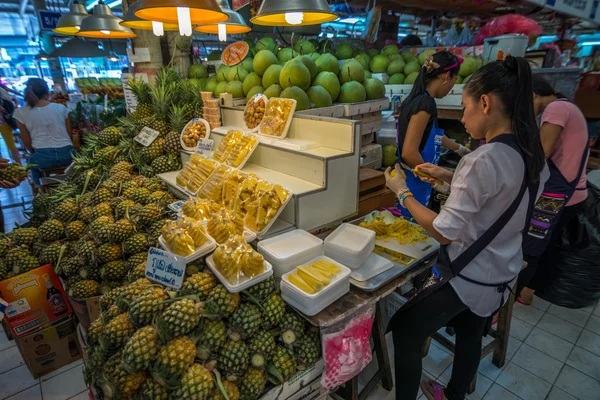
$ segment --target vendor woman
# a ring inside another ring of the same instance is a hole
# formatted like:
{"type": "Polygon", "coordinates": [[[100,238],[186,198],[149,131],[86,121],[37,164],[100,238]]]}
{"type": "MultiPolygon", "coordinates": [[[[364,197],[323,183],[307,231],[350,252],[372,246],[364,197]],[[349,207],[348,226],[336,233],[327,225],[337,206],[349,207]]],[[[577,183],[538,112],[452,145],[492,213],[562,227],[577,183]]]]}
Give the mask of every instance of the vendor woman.
{"type": "MultiPolygon", "coordinates": [[[[411,168],[424,163],[430,163],[437,165],[440,154],[440,146],[456,151],[462,157],[470,152],[467,148],[454,142],[444,135],[444,131],[438,127],[437,118],[437,110],[435,99],[445,97],[453,87],[456,81],[462,60],[447,51],[440,51],[426,59],[409,95],[403,102],[400,111],[397,127],[397,140],[399,152],[399,164],[403,163],[411,168]]],[[[407,176],[407,184],[413,194],[414,198],[424,205],[428,204],[432,188],[429,184],[422,182],[410,172],[407,176]]]]}
{"type": "Polygon", "coordinates": [[[454,174],[432,164],[421,165],[417,168],[444,182],[443,190],[449,191],[449,196],[439,215],[426,207],[416,199],[396,164],[396,173],[393,178],[389,167],[386,173],[387,184],[420,225],[441,244],[437,267],[444,279],[425,289],[403,307],[392,318],[387,329],[393,332],[395,358],[396,400],[413,400],[417,397],[422,365],[422,346],[427,338],[444,326],[452,326],[456,333],[456,347],[451,379],[446,388],[428,379],[420,383],[427,399],[463,399],[477,371],[480,359],[482,339],[492,316],[509,297],[509,289],[513,286],[522,267],[522,240],[528,214],[549,175],[534,113],[531,69],[525,59],[508,56],[506,60],[489,63],[477,71],[466,85],[462,96],[463,122],[467,131],[475,139],[486,139],[488,144],[463,157],[454,174]]]}

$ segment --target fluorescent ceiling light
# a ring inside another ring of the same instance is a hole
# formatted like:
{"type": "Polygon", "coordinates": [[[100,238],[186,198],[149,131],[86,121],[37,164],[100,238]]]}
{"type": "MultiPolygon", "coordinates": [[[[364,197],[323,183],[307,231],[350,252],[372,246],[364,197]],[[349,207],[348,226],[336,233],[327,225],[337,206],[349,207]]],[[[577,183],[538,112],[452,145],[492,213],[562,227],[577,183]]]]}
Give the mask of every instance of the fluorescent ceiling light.
{"type": "Polygon", "coordinates": [[[88,10],[88,11],[93,9],[93,7],[99,3],[99,0],[95,0],[90,3],[90,4],[86,6],[86,10],[88,10]]]}
{"type": "Polygon", "coordinates": [[[600,41],[595,41],[593,42],[585,42],[580,45],[582,46],[593,46],[600,45],[600,41]]]}
{"type": "MultiPolygon", "coordinates": [[[[107,3],[107,6],[110,8],[116,7],[122,3],[122,0],[116,0],[116,1],[109,3],[107,3]]],[[[99,2],[99,0],[95,0],[90,3],[90,4],[86,6],[86,10],[92,10],[96,4],[97,5],[99,2]]]]}
{"type": "Polygon", "coordinates": [[[122,0],[117,0],[113,2],[107,4],[109,8],[112,8],[117,6],[121,4],[122,4],[122,0]]]}

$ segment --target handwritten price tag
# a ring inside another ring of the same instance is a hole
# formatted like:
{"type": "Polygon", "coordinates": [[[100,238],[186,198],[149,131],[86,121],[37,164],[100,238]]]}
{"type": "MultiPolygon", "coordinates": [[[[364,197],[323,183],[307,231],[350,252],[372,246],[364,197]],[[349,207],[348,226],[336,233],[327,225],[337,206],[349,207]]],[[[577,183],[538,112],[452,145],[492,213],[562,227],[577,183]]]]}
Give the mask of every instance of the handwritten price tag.
{"type": "Polygon", "coordinates": [[[160,134],[159,132],[148,127],[144,127],[140,132],[140,133],[133,139],[142,145],[146,147],[150,146],[152,143],[160,134]]]}
{"type": "Polygon", "coordinates": [[[145,276],[149,279],[169,287],[177,290],[181,288],[185,274],[186,267],[186,263],[185,259],[174,254],[157,248],[151,247],[148,252],[145,274],[145,276]]]}
{"type": "Polygon", "coordinates": [[[177,212],[181,211],[184,202],[181,200],[180,200],[178,201],[177,201],[168,205],[168,208],[177,213],[177,212]]]}
{"type": "Polygon", "coordinates": [[[207,156],[212,150],[214,143],[215,142],[211,139],[201,138],[203,139],[199,139],[195,152],[200,155],[207,156]]]}

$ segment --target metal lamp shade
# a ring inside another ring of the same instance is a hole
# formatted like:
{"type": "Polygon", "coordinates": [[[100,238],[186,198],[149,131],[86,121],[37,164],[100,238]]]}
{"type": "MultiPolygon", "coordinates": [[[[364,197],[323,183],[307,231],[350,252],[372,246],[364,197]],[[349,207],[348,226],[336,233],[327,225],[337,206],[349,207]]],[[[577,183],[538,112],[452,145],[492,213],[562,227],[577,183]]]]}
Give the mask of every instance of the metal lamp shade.
{"type": "Polygon", "coordinates": [[[219,6],[223,12],[227,14],[228,18],[225,22],[197,26],[194,30],[205,33],[214,34],[218,34],[218,28],[219,24],[224,24],[226,27],[226,34],[240,34],[249,32],[251,29],[240,14],[232,10],[231,9],[227,0],[219,0],[219,6]]]}
{"type": "Polygon", "coordinates": [[[274,26],[294,26],[315,25],[336,20],[338,16],[332,12],[326,0],[264,0],[261,5],[255,17],[251,18],[250,22],[257,25],[274,26]],[[287,22],[285,17],[286,13],[299,13],[303,13],[303,19],[301,23],[297,24],[291,24],[287,22]]]}
{"type": "Polygon", "coordinates": [[[90,16],[87,12],[84,5],[75,2],[70,6],[70,10],[67,14],[62,15],[58,21],[57,26],[53,31],[53,32],[61,34],[70,35],[74,35],[78,33],[83,20],[90,16]]]}
{"type": "Polygon", "coordinates": [[[195,25],[200,24],[206,24],[225,21],[228,16],[220,8],[215,0],[141,0],[139,6],[134,15],[144,20],[178,24],[178,17],[177,8],[188,8],[190,14],[191,24],[195,25]]]}
{"type": "Polygon", "coordinates": [[[97,4],[94,8],[93,15],[83,20],[77,36],[96,38],[131,38],[137,36],[128,28],[120,25],[121,19],[114,16],[109,7],[104,4],[97,4]]]}
{"type": "Polygon", "coordinates": [[[109,56],[109,53],[98,48],[98,43],[86,41],[78,37],[74,37],[68,41],[59,48],[56,49],[48,55],[48,58],[68,57],[71,58],[84,58],[105,57],[109,56]]]}
{"type": "MultiPolygon", "coordinates": [[[[146,30],[153,30],[152,21],[142,19],[136,16],[135,13],[139,7],[141,2],[139,1],[129,6],[129,7],[123,21],[120,22],[120,25],[129,28],[133,29],[146,30]]],[[[173,24],[163,23],[163,31],[178,31],[178,24],[173,24]]]]}

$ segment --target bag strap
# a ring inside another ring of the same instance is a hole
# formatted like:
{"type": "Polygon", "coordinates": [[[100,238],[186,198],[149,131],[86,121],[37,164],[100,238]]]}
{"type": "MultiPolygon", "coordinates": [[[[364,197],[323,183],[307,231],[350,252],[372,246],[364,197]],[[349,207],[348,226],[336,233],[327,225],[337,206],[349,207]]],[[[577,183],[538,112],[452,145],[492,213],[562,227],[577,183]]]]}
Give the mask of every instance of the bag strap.
{"type": "Polygon", "coordinates": [[[575,190],[579,190],[576,187],[583,173],[589,153],[589,147],[587,144],[584,149],[583,155],[579,169],[577,176],[572,182],[569,182],[570,185],[575,187],[575,190]]]}

